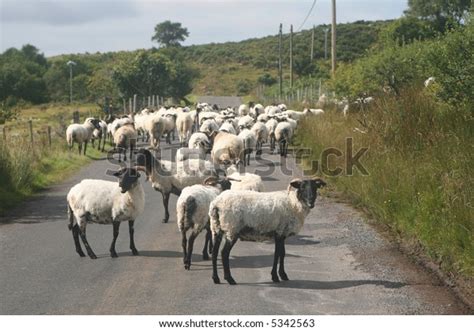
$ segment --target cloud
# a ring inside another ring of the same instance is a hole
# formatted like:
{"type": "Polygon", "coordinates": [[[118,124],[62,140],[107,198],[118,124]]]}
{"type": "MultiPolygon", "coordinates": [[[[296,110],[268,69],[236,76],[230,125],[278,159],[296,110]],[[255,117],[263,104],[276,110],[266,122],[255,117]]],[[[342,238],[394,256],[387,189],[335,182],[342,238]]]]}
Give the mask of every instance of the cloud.
{"type": "Polygon", "coordinates": [[[130,0],[109,1],[71,0],[1,0],[1,19],[2,23],[25,23],[30,24],[35,23],[56,26],[75,25],[104,20],[137,16],[138,12],[137,8],[134,2],[130,0]]]}

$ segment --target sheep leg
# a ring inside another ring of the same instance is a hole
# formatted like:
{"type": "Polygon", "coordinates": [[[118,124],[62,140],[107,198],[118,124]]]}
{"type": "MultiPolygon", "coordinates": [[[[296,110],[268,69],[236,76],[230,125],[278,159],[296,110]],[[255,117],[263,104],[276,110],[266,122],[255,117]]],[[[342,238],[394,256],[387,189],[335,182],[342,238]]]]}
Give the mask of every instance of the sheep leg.
{"type": "Polygon", "coordinates": [[[212,258],[213,274],[212,278],[215,284],[220,284],[220,281],[217,270],[217,259],[220,245],[222,238],[222,233],[220,233],[215,235],[214,240],[214,244],[212,254],[212,258]]]}
{"type": "Polygon", "coordinates": [[[277,270],[280,253],[280,249],[279,240],[280,240],[276,235],[275,238],[275,245],[274,256],[273,265],[271,273],[273,283],[274,282],[278,282],[280,281],[278,276],[277,274],[277,270]]]}
{"type": "Polygon", "coordinates": [[[120,221],[114,221],[113,224],[113,240],[111,244],[110,249],[111,257],[113,258],[117,258],[118,256],[115,249],[115,244],[119,233],[120,221]]]}
{"type": "Polygon", "coordinates": [[[163,199],[163,203],[165,210],[165,218],[163,219],[163,223],[168,223],[169,217],[169,212],[168,208],[169,202],[170,193],[169,192],[167,193],[162,193],[163,199]]]}
{"type": "Polygon", "coordinates": [[[81,257],[85,257],[85,255],[81,247],[79,239],[79,227],[76,223],[72,228],[72,233],[75,245],[76,251],[81,257]]]}
{"type": "Polygon", "coordinates": [[[285,238],[281,238],[279,242],[280,249],[279,250],[279,269],[278,273],[281,279],[281,280],[286,281],[290,280],[289,279],[284,269],[284,265],[285,251],[285,238]]]}
{"type": "Polygon", "coordinates": [[[86,155],[86,153],[88,141],[85,141],[84,146],[84,155],[86,155]]]}
{"type": "Polygon", "coordinates": [[[87,240],[86,235],[86,229],[85,225],[81,225],[79,233],[83,243],[90,258],[93,259],[97,259],[97,257],[93,251],[92,250],[87,240]]]}
{"type": "Polygon", "coordinates": [[[188,247],[187,256],[185,264],[185,269],[190,270],[193,249],[195,238],[198,236],[199,232],[193,231],[190,236],[188,240],[188,247]]]}
{"type": "Polygon", "coordinates": [[[205,243],[204,246],[202,254],[203,254],[203,260],[209,260],[209,256],[208,251],[212,254],[212,236],[211,232],[209,228],[207,228],[206,231],[205,243]],[[208,249],[209,246],[209,251],[208,249]]]}
{"type": "Polygon", "coordinates": [[[182,240],[183,258],[183,262],[185,265],[186,268],[187,249],[187,244],[186,231],[184,228],[181,232],[182,236],[182,240]]]}
{"type": "Polygon", "coordinates": [[[78,147],[79,155],[81,155],[82,151],[82,143],[78,143],[78,147]]]}
{"type": "Polygon", "coordinates": [[[226,241],[223,248],[221,253],[224,272],[224,279],[231,285],[236,285],[236,281],[232,278],[230,270],[229,258],[230,252],[237,240],[237,238],[236,238],[231,241],[227,240],[226,241]]]}
{"type": "Polygon", "coordinates": [[[139,255],[138,251],[135,245],[134,238],[134,220],[130,220],[129,223],[129,228],[130,244],[130,248],[132,252],[133,255],[139,255]]]}

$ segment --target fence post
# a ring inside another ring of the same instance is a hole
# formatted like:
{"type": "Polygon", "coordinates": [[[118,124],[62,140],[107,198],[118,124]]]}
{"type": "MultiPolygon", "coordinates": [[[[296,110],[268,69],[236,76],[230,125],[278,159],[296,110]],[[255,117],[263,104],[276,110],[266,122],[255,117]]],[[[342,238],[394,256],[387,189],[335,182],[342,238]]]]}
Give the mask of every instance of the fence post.
{"type": "Polygon", "coordinates": [[[137,104],[137,96],[135,93],[133,96],[133,108],[132,112],[134,113],[136,112],[137,104]]]}
{"type": "Polygon", "coordinates": [[[33,134],[33,128],[32,119],[30,118],[28,122],[30,135],[30,139],[32,144],[34,143],[33,134]]]}
{"type": "Polygon", "coordinates": [[[51,133],[51,126],[48,126],[47,128],[48,140],[49,146],[51,149],[52,144],[51,133]]]}

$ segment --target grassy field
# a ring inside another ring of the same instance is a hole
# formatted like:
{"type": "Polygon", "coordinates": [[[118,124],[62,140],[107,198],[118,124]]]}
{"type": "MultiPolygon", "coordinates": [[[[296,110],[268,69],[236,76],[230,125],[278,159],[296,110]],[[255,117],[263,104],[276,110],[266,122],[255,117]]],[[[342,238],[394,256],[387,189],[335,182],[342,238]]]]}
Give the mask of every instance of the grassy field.
{"type": "Polygon", "coordinates": [[[393,97],[380,100],[368,110],[350,114],[346,119],[336,111],[329,111],[323,117],[306,120],[298,130],[297,143],[312,149],[311,156],[306,161],[306,166],[311,167],[309,160],[320,160],[324,150],[335,148],[343,152],[346,157],[330,156],[327,162],[319,162],[328,165],[324,172],[316,168],[313,161],[312,170],[328,178],[334,188],[340,191],[356,205],[361,207],[370,214],[375,221],[383,223],[400,239],[411,247],[414,252],[419,251],[427,255],[446,272],[469,277],[474,275],[473,205],[474,189],[474,178],[472,170],[474,166],[474,145],[472,140],[473,120],[470,112],[437,104],[429,97],[420,92],[408,92],[399,98],[393,97]],[[347,159],[347,138],[353,138],[353,156],[362,148],[369,148],[360,160],[369,175],[364,175],[356,169],[352,175],[348,174],[347,159]],[[338,167],[344,171],[337,177],[329,173],[338,167]]]}
{"type": "Polygon", "coordinates": [[[0,142],[0,215],[34,193],[66,178],[82,166],[101,156],[100,152],[95,149],[89,144],[86,156],[78,156],[76,148],[69,152],[65,139],[65,129],[72,121],[72,111],[76,110],[80,112],[81,122],[85,117],[98,114],[95,105],[79,105],[72,107],[57,105],[45,105],[25,109],[19,112],[16,120],[10,121],[5,124],[6,141],[3,136],[0,142]],[[33,144],[31,143],[28,122],[31,118],[33,125],[33,144]],[[51,145],[50,147],[47,132],[47,126],[51,127],[51,145]]]}

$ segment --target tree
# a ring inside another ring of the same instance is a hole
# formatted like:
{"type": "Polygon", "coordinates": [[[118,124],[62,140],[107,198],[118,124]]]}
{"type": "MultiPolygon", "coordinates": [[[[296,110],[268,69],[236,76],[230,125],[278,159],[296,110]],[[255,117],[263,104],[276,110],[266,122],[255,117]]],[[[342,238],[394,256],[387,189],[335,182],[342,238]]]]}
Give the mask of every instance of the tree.
{"type": "Polygon", "coordinates": [[[152,41],[156,41],[160,46],[165,47],[180,46],[180,42],[185,40],[189,35],[187,28],[182,27],[181,23],[176,22],[172,22],[168,20],[163,22],[156,25],[155,28],[155,34],[151,37],[152,41]]]}
{"type": "Polygon", "coordinates": [[[462,23],[465,15],[471,7],[471,0],[409,0],[408,3],[409,8],[405,13],[410,16],[420,17],[431,21],[438,32],[444,32],[449,28],[462,23]]]}

